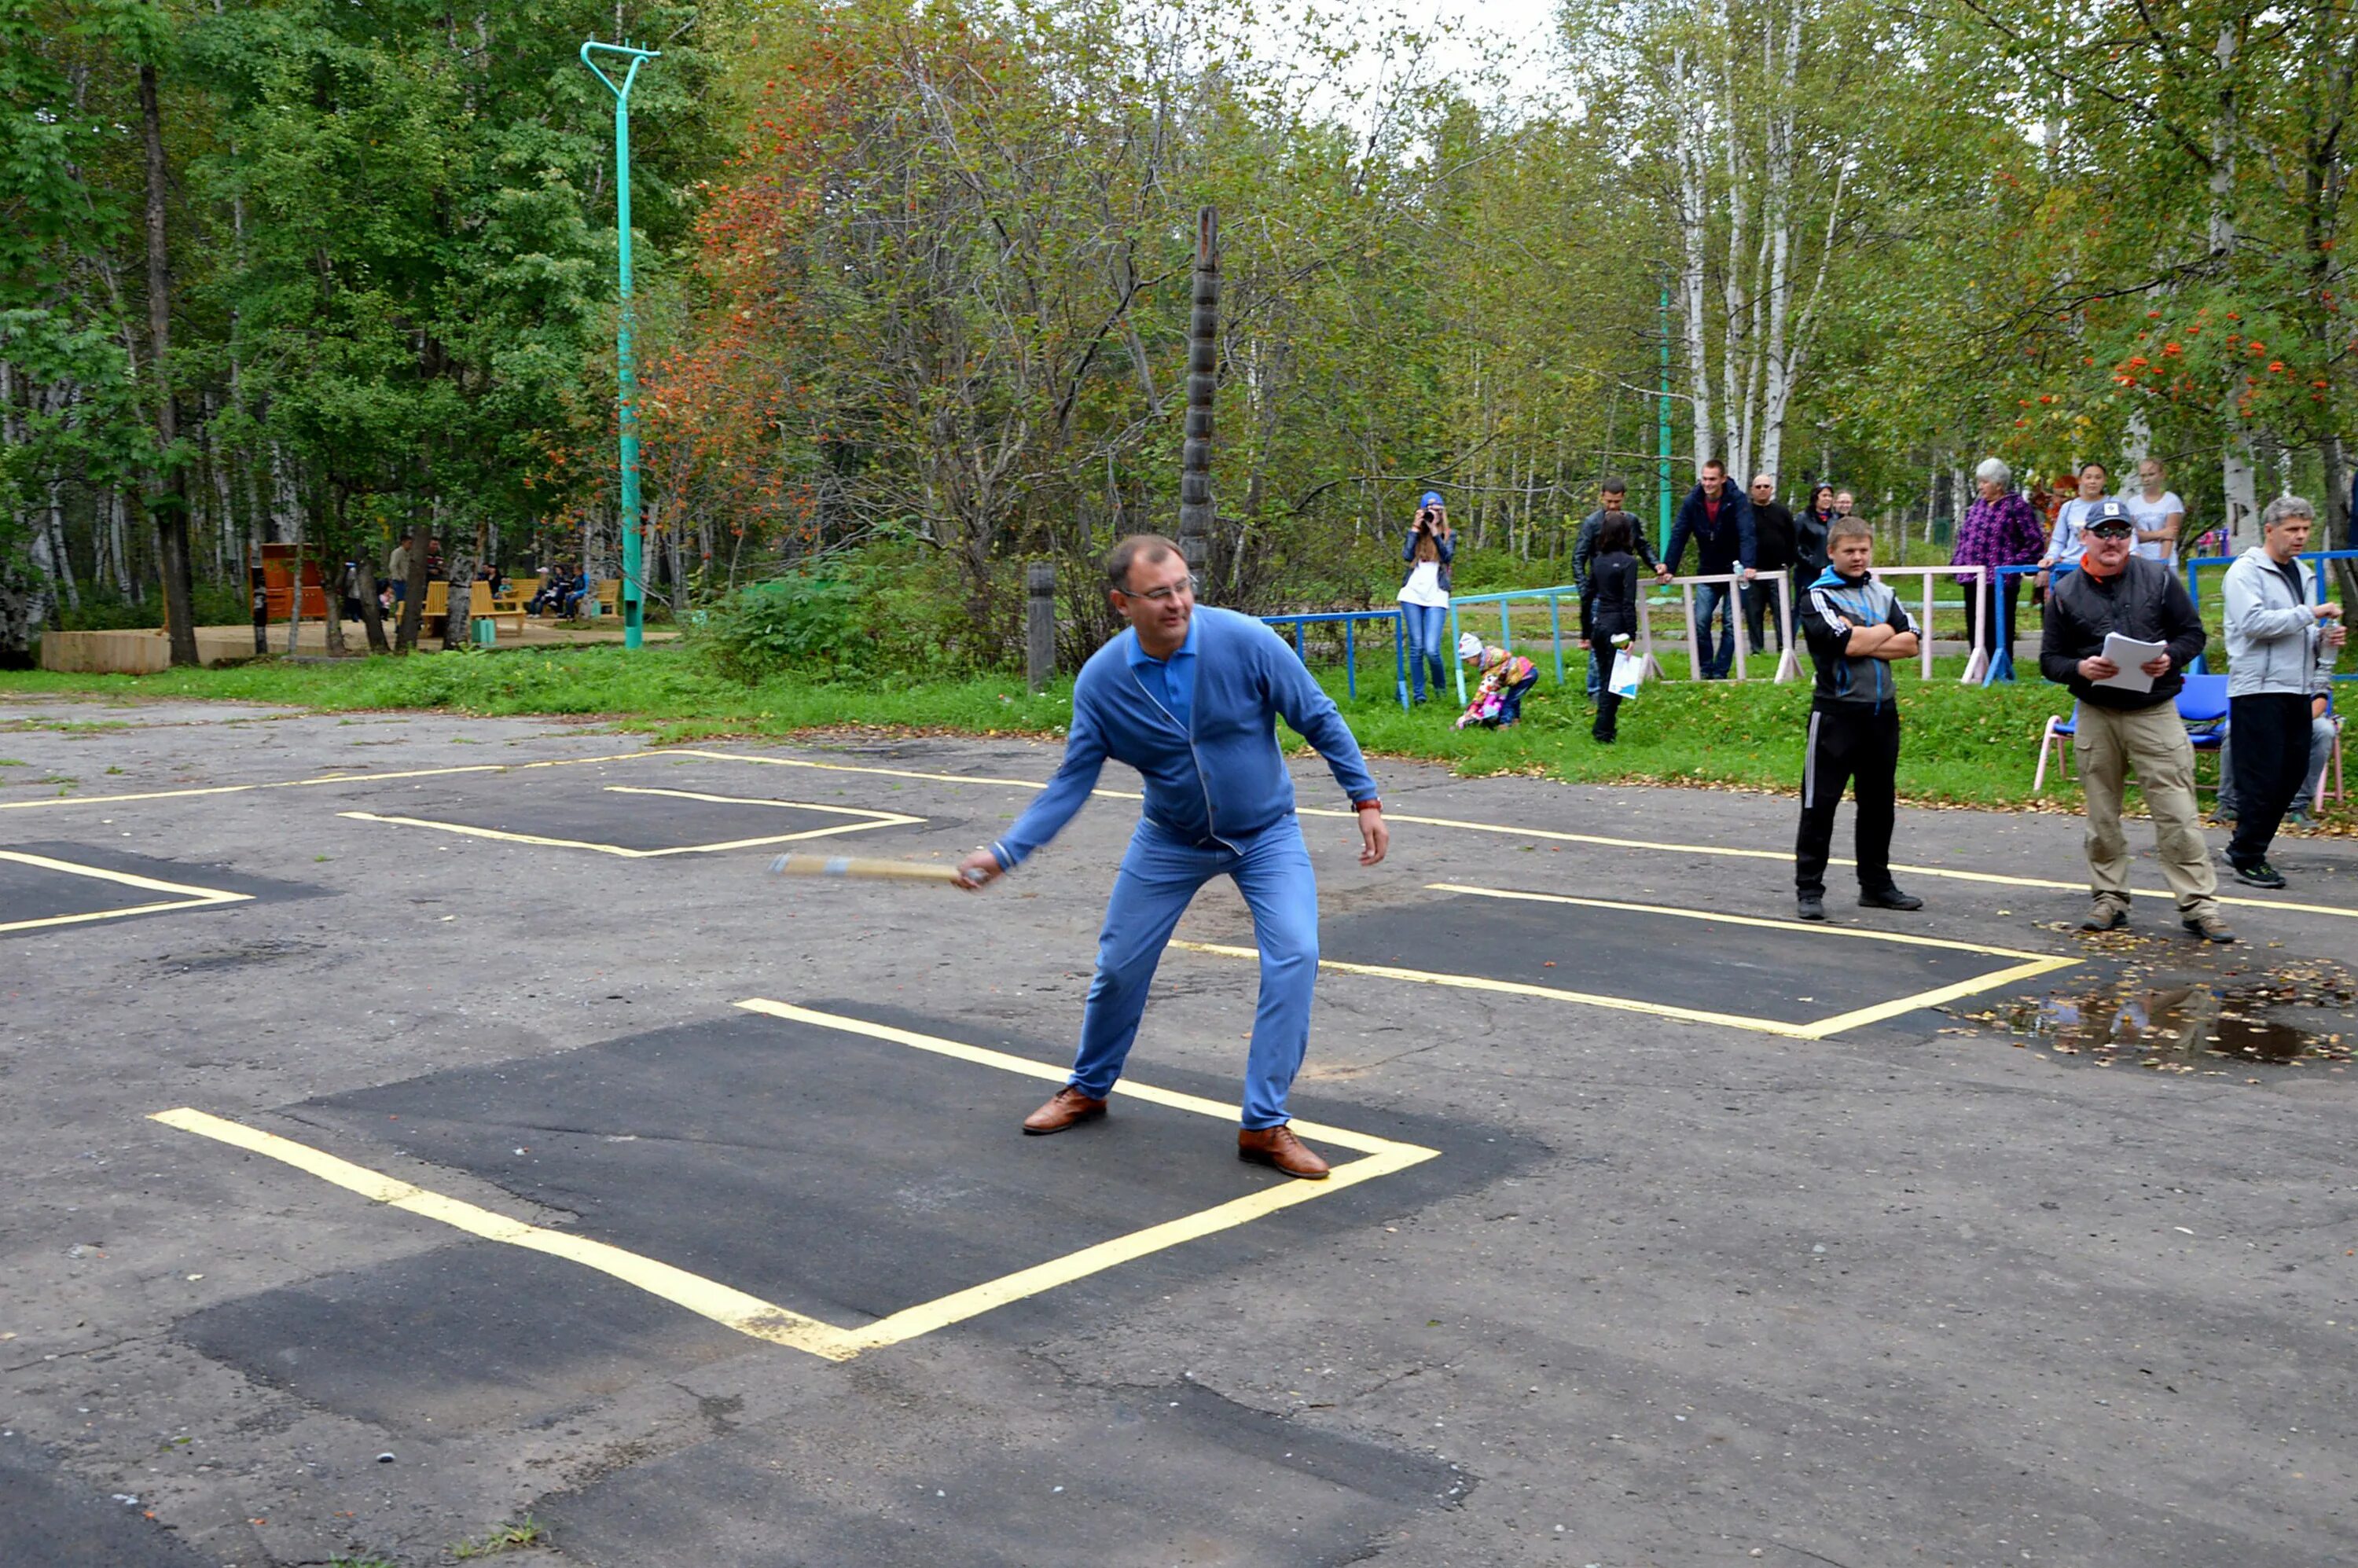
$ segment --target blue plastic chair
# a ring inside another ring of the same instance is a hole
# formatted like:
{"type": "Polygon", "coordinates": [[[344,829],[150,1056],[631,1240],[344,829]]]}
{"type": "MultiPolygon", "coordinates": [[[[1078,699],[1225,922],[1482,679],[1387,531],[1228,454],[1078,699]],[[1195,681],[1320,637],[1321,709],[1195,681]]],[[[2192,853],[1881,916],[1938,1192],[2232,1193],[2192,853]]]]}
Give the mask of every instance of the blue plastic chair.
{"type": "MultiPolygon", "coordinates": [[[[2218,752],[2224,741],[2229,710],[2228,678],[2225,675],[2187,674],[2175,703],[2176,708],[2196,752],[2218,752]]],[[[2075,736],[2079,708],[2076,704],[2069,718],[2050,716],[2042,733],[2034,782],[2034,795],[2041,792],[2050,756],[2056,761],[2063,776],[2070,776],[2067,742],[2075,736]]]]}

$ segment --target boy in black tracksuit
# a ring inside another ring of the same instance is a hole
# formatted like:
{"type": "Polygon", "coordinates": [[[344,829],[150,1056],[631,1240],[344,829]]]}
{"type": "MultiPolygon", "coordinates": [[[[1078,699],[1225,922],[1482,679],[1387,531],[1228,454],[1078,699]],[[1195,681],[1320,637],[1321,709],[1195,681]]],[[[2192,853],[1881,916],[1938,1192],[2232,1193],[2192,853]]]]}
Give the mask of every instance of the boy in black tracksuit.
{"type": "Polygon", "coordinates": [[[1871,575],[1872,538],[1864,526],[1843,518],[1834,524],[1829,539],[1829,567],[1805,589],[1799,618],[1817,674],[1809,727],[1796,856],[1797,912],[1802,920],[1823,921],[1824,878],[1836,810],[1847,782],[1856,794],[1855,848],[1861,907],[1914,910],[1923,902],[1896,888],[1888,866],[1900,732],[1891,661],[1918,654],[1917,629],[1891,589],[1871,575]]]}

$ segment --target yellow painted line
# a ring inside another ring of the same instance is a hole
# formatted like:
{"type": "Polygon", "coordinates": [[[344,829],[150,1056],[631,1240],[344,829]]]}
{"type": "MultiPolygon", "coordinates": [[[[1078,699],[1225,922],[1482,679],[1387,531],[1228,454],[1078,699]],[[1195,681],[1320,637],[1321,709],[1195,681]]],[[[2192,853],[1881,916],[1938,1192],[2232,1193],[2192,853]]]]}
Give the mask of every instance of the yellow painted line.
{"type": "MultiPolygon", "coordinates": [[[[1386,811],[1387,823],[1431,826],[1496,835],[1650,852],[1790,862],[1791,850],[1652,841],[1386,811]]],[[[1045,781],[919,772],[874,766],[831,763],[698,750],[685,753],[706,758],[770,765],[801,767],[957,784],[994,785],[1035,790],[1045,789],[1045,781]]],[[[2041,890],[2085,892],[2086,883],[1919,865],[1893,864],[1894,872],[2041,890]]],[[[2217,902],[2225,904],[2358,919],[2358,909],[2221,894],[2217,902]]],[[[1354,821],[1357,812],[1299,806],[1296,815],[1354,821]]],[[[2175,895],[2165,889],[2132,889],[2133,895],[2174,900],[2175,895]]],[[[1093,794],[1109,798],[1140,799],[1138,793],[1098,789],[1093,794]]],[[[1854,859],[1833,858],[1830,865],[1855,865],[1854,859]]]]}
{"type": "Polygon", "coordinates": [[[68,861],[24,851],[0,850],[0,858],[36,868],[176,896],[168,900],[111,909],[0,923],[0,933],[53,927],[148,914],[251,901],[251,894],[199,887],[68,861]]]}
{"type": "Polygon", "coordinates": [[[2067,957],[2034,957],[2024,963],[1917,994],[1873,1005],[1823,1020],[1812,1026],[1813,1037],[1823,1038],[1895,1016],[2024,981],[2077,965],[2078,959],[2067,957]]]}
{"type": "MultiPolygon", "coordinates": [[[[1812,1037],[1809,1025],[1508,980],[1322,958],[1319,967],[1337,972],[1453,988],[1528,996],[1696,1022],[1708,1023],[1801,1038],[1812,1037]]],[[[1174,939],[1171,947],[1221,957],[1259,959],[1256,948],[1174,939]]]]}
{"type": "Polygon", "coordinates": [[[2049,955],[1925,935],[1680,908],[1636,903],[1442,882],[1427,884],[1427,890],[1509,900],[1561,903],[1771,929],[1816,936],[1855,939],[1950,950],[2028,960],[2044,960],[2049,955]]]}
{"type": "MultiPolygon", "coordinates": [[[[1060,1085],[1069,1080],[1069,1069],[963,1042],[764,999],[747,999],[735,1004],[747,1011],[886,1041],[1060,1085]]],[[[1241,1119],[1241,1106],[1124,1080],[1116,1083],[1114,1094],[1234,1122],[1241,1119]]],[[[1299,1134],[1372,1155],[1419,1147],[1331,1126],[1296,1119],[1292,1124],[1299,1134]]]]}
{"type": "MultiPolygon", "coordinates": [[[[1048,787],[1047,781],[944,773],[866,765],[844,764],[801,759],[771,757],[684,748],[677,753],[720,761],[754,764],[903,778],[936,782],[1041,791],[1048,787]]],[[[1142,793],[1096,788],[1091,791],[1093,796],[1114,799],[1143,800],[1142,793]]]]}
{"type": "MultiPolygon", "coordinates": [[[[898,1343],[1115,1267],[1414,1165],[1437,1156],[1437,1150],[1394,1144],[1390,1151],[1336,1165],[1325,1181],[1289,1181],[1207,1209],[1114,1238],[884,1317],[862,1329],[848,1331],[845,1338],[860,1349],[898,1343]]],[[[1308,1134],[1310,1124],[1295,1122],[1296,1129],[1308,1134]]]]}
{"type": "MultiPolygon", "coordinates": [[[[1291,1182],[1106,1241],[887,1316],[862,1328],[844,1331],[846,1341],[860,1350],[896,1344],[1107,1270],[1437,1157],[1434,1149],[1297,1119],[1290,1124],[1304,1138],[1357,1151],[1366,1157],[1340,1164],[1322,1182],[1291,1182]]],[[[747,1011],[897,1044],[1060,1085],[1070,1077],[1065,1068],[950,1039],[765,999],[747,999],[736,1004],[747,1011]]],[[[1239,1106],[1124,1080],[1114,1086],[1118,1095],[1234,1122],[1240,1117],[1239,1106]]]]}
{"type": "Polygon", "coordinates": [[[751,1336],[840,1361],[858,1352],[841,1330],[687,1271],[585,1237],[546,1229],[398,1180],[287,1139],[187,1107],[151,1114],[150,1119],[279,1162],[383,1205],[431,1219],[481,1238],[551,1255],[597,1271],[751,1336]]]}
{"type": "Polygon", "coordinates": [[[382,773],[333,773],[299,779],[93,796],[60,796],[25,801],[0,803],[0,810],[127,803],[342,784],[370,783],[482,773],[502,773],[625,761],[664,755],[658,752],[645,751],[586,758],[548,760],[535,762],[471,764],[382,773]]]}
{"type": "MultiPolygon", "coordinates": [[[[2078,964],[2075,958],[2037,957],[2026,963],[1824,1020],[1801,1023],[1487,978],[1321,958],[1320,968],[1336,972],[1452,988],[1532,997],[1801,1039],[1823,1039],[1844,1030],[2078,964]]],[[[1259,959],[1256,948],[1174,939],[1170,946],[1220,957],[1259,959]]]]}
{"type": "MultiPolygon", "coordinates": [[[[589,1267],[748,1336],[837,1361],[910,1339],[1131,1261],[1435,1158],[1437,1150],[1297,1119],[1293,1125],[1307,1137],[1361,1152],[1364,1157],[1338,1165],[1325,1182],[1287,1182],[1084,1249],[893,1314],[859,1328],[846,1329],[798,1314],[701,1276],[589,1238],[541,1227],[404,1182],[284,1137],[187,1107],[151,1114],[156,1121],[279,1162],[376,1202],[485,1238],[537,1251],[589,1267]]],[[[988,1048],[761,998],[738,1002],[745,1010],[894,1043],[1028,1076],[1064,1082],[1065,1070],[988,1048]]],[[[1125,1081],[1117,1089],[1125,1096],[1233,1121],[1238,1107],[1125,1081]]]]}
{"type": "Polygon", "coordinates": [[[921,823],[925,819],[894,814],[861,813],[878,819],[715,843],[648,849],[642,849],[603,843],[528,834],[400,816],[346,810],[337,815],[344,818],[425,828],[469,837],[534,846],[579,849],[633,860],[716,852],[792,842],[903,825],[921,823]]]}
{"type": "Polygon", "coordinates": [[[729,805],[741,805],[806,810],[832,815],[868,817],[905,824],[922,823],[925,818],[892,812],[780,799],[773,797],[749,797],[654,787],[608,784],[602,788],[607,793],[664,796],[729,805]]]}

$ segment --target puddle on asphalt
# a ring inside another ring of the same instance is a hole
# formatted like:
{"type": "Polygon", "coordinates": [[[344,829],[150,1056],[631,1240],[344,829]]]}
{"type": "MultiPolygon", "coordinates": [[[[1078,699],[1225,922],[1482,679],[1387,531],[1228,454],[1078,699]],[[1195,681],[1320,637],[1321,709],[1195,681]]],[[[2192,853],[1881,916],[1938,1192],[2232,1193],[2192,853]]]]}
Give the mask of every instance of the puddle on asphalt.
{"type": "Polygon", "coordinates": [[[2358,1054],[2358,982],[2335,966],[2303,966],[2204,979],[2148,976],[2133,968],[2099,989],[2016,1000],[1986,1011],[1956,1014],[1974,1026],[1942,1031],[1963,1035],[2003,1031],[2019,1047],[2090,1059],[2101,1066],[2129,1061],[2150,1070],[2180,1075],[2232,1076],[2237,1068],[2323,1065],[2338,1073],[2358,1054]]]}

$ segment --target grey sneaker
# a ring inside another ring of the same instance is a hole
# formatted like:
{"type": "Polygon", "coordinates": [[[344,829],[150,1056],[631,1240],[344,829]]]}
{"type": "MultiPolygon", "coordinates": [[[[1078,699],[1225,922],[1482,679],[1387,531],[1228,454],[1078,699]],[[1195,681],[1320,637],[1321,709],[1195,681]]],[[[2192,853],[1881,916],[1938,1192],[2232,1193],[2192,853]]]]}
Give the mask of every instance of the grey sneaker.
{"type": "Polygon", "coordinates": [[[2182,917],[2181,924],[2187,932],[2206,941],[2220,944],[2232,944],[2238,940],[2230,927],[2213,913],[2197,915],[2182,917]]]}

